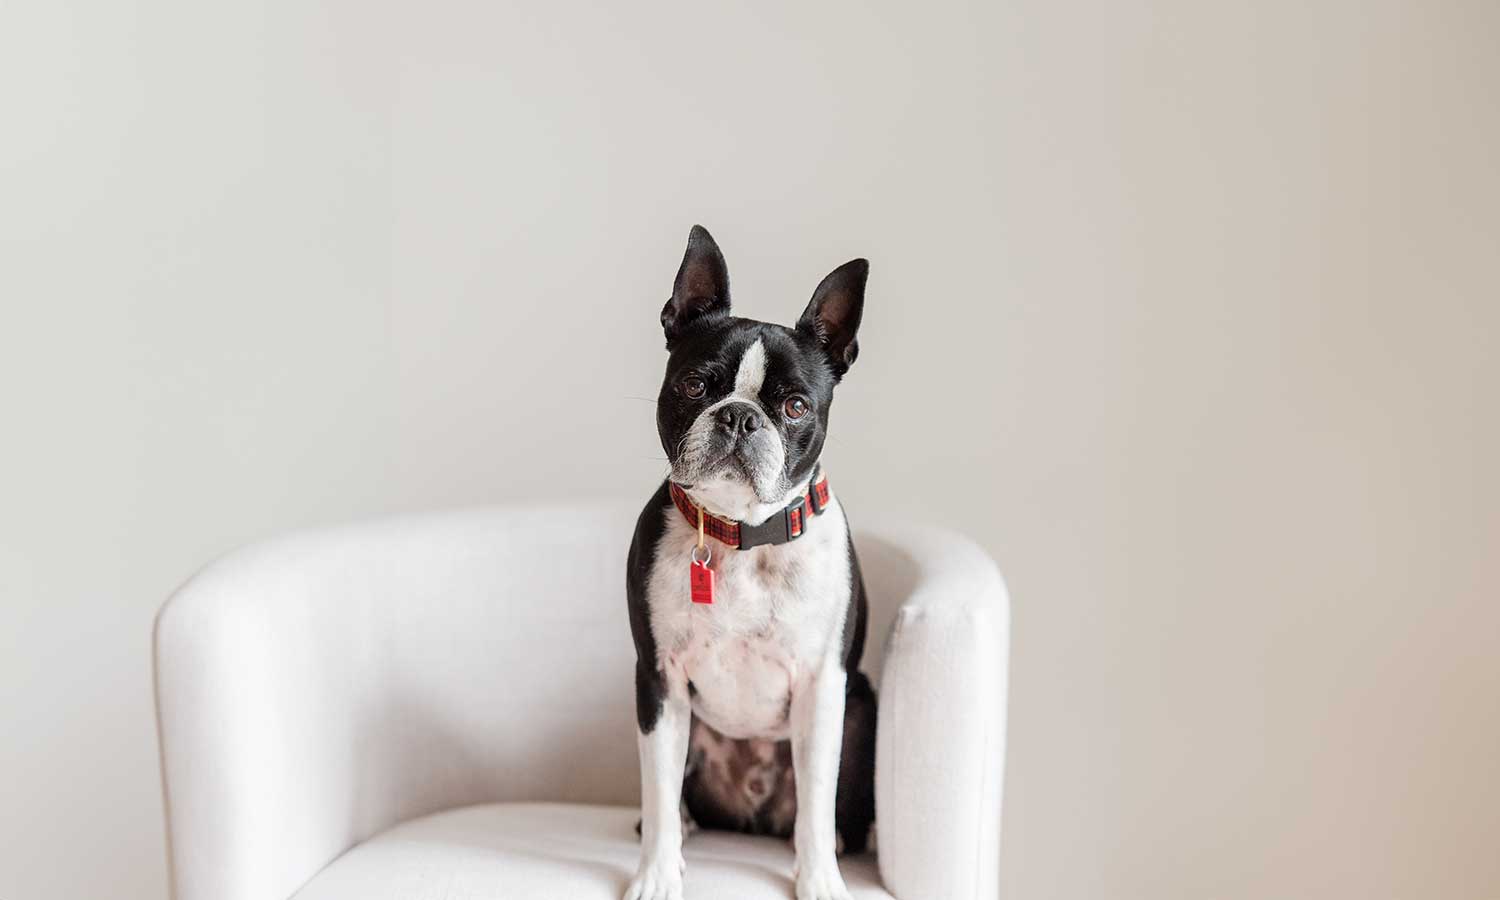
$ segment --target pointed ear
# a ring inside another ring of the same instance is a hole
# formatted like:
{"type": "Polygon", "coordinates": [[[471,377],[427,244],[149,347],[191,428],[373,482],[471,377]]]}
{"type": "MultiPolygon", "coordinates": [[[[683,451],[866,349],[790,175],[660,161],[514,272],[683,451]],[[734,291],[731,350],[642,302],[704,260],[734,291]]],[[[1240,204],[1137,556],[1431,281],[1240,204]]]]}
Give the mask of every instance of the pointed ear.
{"type": "Polygon", "coordinates": [[[855,259],[839,267],[822,280],[797,324],[797,330],[815,336],[828,353],[836,377],[841,378],[859,354],[856,336],[861,318],[865,287],[868,274],[868,262],[864,259],[855,259]]]}
{"type": "Polygon", "coordinates": [[[661,319],[668,347],[693,323],[706,318],[727,314],[730,309],[729,281],[725,262],[721,251],[709,232],[700,225],[694,225],[690,232],[684,257],[676,277],[672,295],[663,308],[661,319]]]}

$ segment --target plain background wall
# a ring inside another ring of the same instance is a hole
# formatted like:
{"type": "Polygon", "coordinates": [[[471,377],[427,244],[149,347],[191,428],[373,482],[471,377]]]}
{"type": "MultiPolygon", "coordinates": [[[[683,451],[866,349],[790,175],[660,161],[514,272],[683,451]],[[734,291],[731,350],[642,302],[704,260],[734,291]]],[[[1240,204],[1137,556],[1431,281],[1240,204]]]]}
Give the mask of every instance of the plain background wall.
{"type": "Polygon", "coordinates": [[[840,392],[827,462],[848,508],[942,519],[978,537],[1005,566],[1015,598],[1012,737],[1004,850],[1009,896],[1061,898],[1468,898],[1500,895],[1500,486],[1496,479],[1500,224],[1500,5],[1476,2],[859,4],[373,3],[21,3],[0,9],[0,807],[0,893],[9,898],[162,897],[165,883],[148,652],[151,616],[171,588],[219,552],[279,530],[393,511],[559,496],[646,496],[663,470],[651,414],[663,356],[657,318],[691,223],[704,222],[725,247],[741,313],[790,322],[825,271],[857,254],[874,261],[860,359],[840,392]]]}

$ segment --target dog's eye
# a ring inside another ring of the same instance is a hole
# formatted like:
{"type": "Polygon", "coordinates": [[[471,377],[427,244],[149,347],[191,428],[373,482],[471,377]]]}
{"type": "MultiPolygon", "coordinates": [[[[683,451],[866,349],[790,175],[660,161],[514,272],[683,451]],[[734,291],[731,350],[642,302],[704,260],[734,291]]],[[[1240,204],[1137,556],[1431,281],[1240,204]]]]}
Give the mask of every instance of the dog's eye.
{"type": "Polygon", "coordinates": [[[808,411],[809,408],[807,403],[801,396],[794,396],[786,399],[783,405],[784,413],[788,419],[795,420],[801,419],[808,411]]]}
{"type": "Polygon", "coordinates": [[[691,376],[681,381],[681,388],[684,395],[689,399],[700,399],[706,394],[706,383],[701,377],[691,376]]]}

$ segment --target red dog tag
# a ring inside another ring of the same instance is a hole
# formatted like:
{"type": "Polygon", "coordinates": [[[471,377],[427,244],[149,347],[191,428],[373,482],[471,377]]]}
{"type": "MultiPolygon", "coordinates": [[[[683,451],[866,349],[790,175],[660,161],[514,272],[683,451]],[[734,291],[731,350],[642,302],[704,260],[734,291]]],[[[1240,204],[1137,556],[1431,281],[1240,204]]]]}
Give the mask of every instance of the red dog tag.
{"type": "Polygon", "coordinates": [[[699,604],[712,604],[714,589],[714,571],[709,568],[706,561],[701,562],[694,559],[690,565],[690,593],[692,602],[699,604]]]}

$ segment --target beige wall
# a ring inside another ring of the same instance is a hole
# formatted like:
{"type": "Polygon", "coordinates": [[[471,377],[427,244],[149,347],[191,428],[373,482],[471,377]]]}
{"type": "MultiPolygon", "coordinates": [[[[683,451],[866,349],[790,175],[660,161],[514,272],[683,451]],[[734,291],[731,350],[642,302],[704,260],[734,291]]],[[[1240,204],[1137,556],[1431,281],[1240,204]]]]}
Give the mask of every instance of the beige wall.
{"type": "Polygon", "coordinates": [[[1500,535],[1497,260],[1500,243],[1500,8],[1493,3],[1058,3],[829,5],[413,4],[397,13],[358,3],[19,3],[4,7],[0,38],[0,687],[0,895],[17,898],[162,897],[164,881],[147,650],[151,614],[173,585],[218,552],[273,531],[389,511],[547,496],[644,495],[662,470],[649,406],[662,360],[656,317],[691,222],[705,222],[725,246],[743,313],[789,321],[824,271],[855,254],[874,260],[862,356],[841,392],[828,461],[852,514],[888,509],[951,522],[979,538],[1005,565],[1016,600],[1005,882],[1013,898],[1468,898],[1500,895],[1500,535]]]}

